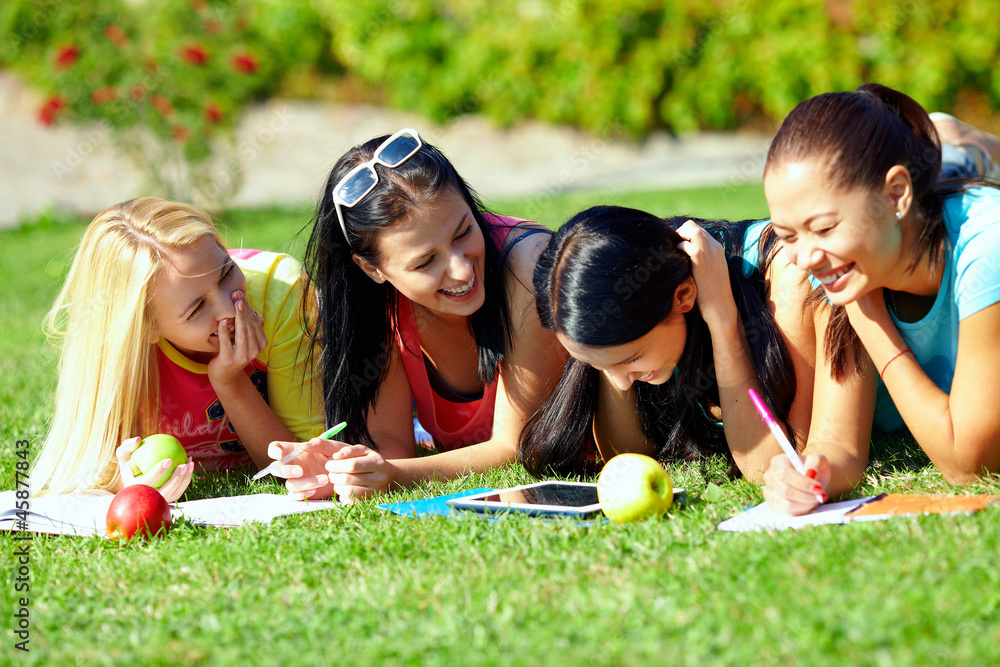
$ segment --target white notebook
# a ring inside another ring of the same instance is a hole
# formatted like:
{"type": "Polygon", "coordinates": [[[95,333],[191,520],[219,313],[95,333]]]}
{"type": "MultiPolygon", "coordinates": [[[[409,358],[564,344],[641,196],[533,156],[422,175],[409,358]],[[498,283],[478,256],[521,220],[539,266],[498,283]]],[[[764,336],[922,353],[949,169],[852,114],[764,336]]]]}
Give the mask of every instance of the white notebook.
{"type": "Polygon", "coordinates": [[[876,497],[876,496],[820,505],[808,514],[800,516],[787,516],[771,511],[766,502],[751,508],[719,524],[718,529],[723,531],[738,532],[781,530],[810,526],[848,523],[847,514],[876,497]]]}
{"type": "MultiPolygon", "coordinates": [[[[31,532],[88,536],[93,535],[106,535],[106,517],[113,495],[106,492],[95,492],[31,498],[24,528],[18,525],[17,501],[14,491],[0,492],[0,530],[13,531],[26,529],[31,532]]],[[[331,501],[295,501],[286,495],[272,494],[250,494],[252,495],[214,498],[176,503],[171,505],[172,518],[184,517],[196,524],[224,527],[239,526],[253,521],[267,523],[276,517],[335,508],[338,503],[331,501]]]]}

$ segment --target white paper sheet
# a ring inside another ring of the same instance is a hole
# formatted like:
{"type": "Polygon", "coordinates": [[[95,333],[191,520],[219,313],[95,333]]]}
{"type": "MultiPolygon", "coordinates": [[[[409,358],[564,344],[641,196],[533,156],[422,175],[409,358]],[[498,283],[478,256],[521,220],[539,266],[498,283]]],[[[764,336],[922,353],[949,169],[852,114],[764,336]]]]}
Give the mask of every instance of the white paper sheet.
{"type": "MultiPolygon", "coordinates": [[[[197,524],[224,527],[239,526],[253,521],[268,523],[276,517],[333,508],[338,504],[332,501],[294,501],[286,495],[270,494],[254,494],[243,496],[213,498],[172,504],[171,514],[174,519],[182,516],[197,524]]],[[[28,530],[33,532],[87,536],[94,535],[106,535],[106,517],[113,495],[105,492],[32,497],[26,523],[28,530]]],[[[11,531],[19,530],[15,491],[0,492],[0,530],[11,531]]]]}
{"type": "Polygon", "coordinates": [[[791,517],[775,513],[768,508],[766,502],[752,508],[723,522],[718,527],[719,531],[742,532],[776,530],[822,525],[848,523],[846,516],[851,511],[877,497],[873,496],[864,498],[820,505],[809,514],[791,517]]]}

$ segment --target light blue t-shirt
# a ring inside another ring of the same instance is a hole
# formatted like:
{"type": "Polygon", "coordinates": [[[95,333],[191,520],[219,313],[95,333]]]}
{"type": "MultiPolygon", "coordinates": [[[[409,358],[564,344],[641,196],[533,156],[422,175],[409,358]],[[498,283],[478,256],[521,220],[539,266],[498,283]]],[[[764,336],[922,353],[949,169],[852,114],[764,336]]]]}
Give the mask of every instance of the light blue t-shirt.
{"type": "Polygon", "coordinates": [[[742,255],[743,265],[743,272],[745,276],[749,277],[757,270],[761,268],[760,264],[761,260],[759,256],[759,241],[762,234],[770,222],[769,218],[748,223],[743,240],[743,251],[742,255]]]}
{"type": "MultiPolygon", "coordinates": [[[[944,204],[944,221],[948,239],[943,277],[935,302],[926,316],[916,323],[900,322],[890,308],[890,313],[904,340],[927,375],[942,391],[950,393],[957,354],[959,322],[985,308],[1000,301],[1000,190],[987,187],[976,187],[946,200],[944,204]]],[[[878,381],[874,426],[884,432],[902,428],[904,424],[884,385],[878,381]]]]}

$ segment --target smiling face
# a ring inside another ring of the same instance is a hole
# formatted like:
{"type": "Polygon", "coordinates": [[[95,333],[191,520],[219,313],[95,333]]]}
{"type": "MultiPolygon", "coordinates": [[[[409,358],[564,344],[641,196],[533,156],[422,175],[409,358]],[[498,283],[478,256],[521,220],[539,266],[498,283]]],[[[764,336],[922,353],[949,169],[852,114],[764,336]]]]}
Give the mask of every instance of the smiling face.
{"type": "Polygon", "coordinates": [[[483,233],[466,201],[451,188],[447,188],[426,204],[414,208],[410,214],[392,227],[381,232],[378,238],[378,266],[373,265],[354,254],[354,261],[370,278],[380,283],[389,282],[404,296],[414,303],[438,314],[466,317],[476,312],[484,303],[483,269],[485,258],[485,245],[483,233]]]}
{"type": "MultiPolygon", "coordinates": [[[[667,317],[643,336],[622,345],[599,347],[582,345],[568,338],[565,334],[557,332],[556,337],[572,357],[602,372],[620,390],[625,391],[635,382],[646,382],[653,385],[660,385],[670,379],[683,353],[687,336],[687,325],[679,307],[675,307],[667,317]]],[[[690,301],[695,301],[692,295],[690,301]]]]}
{"type": "Polygon", "coordinates": [[[836,188],[831,185],[820,163],[814,160],[780,165],[765,174],[764,187],[774,229],[789,261],[814,276],[822,283],[829,301],[835,305],[845,305],[880,287],[906,290],[911,228],[906,216],[909,206],[908,175],[901,166],[890,169],[884,189],[871,189],[862,187],[836,188]]]}
{"type": "Polygon", "coordinates": [[[151,285],[151,302],[156,337],[164,338],[187,357],[197,362],[206,363],[219,352],[218,327],[220,320],[227,319],[231,328],[236,312],[232,296],[235,291],[245,292],[247,288],[245,276],[229,255],[206,235],[184,250],[174,250],[167,253],[168,268],[160,271],[151,285]]]}

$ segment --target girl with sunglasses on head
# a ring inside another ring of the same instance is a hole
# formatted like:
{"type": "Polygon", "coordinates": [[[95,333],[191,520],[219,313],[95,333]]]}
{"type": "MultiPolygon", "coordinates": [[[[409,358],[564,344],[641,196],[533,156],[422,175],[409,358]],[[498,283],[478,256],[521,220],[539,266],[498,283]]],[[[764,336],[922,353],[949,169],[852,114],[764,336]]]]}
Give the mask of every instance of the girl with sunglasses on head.
{"type": "Polygon", "coordinates": [[[99,214],[87,227],[57,301],[45,323],[61,343],[55,414],[31,475],[33,493],[59,494],[95,488],[114,492],[134,483],[152,484],[170,467],[167,459],[139,478],[132,475],[130,458],[141,438],[158,432],[174,435],[191,458],[177,467],[159,490],[170,502],[181,496],[190,482],[195,463],[206,470],[268,464],[267,445],[274,440],[307,439],[322,431],[323,418],[318,377],[307,372],[302,345],[305,327],[299,302],[308,283],[300,264],[286,255],[248,250],[227,251],[210,215],[193,206],[150,197],[120,203],[99,214]]]}
{"type": "Polygon", "coordinates": [[[753,388],[764,395],[787,430],[800,442],[808,425],[812,375],[810,342],[815,338],[800,305],[809,288],[801,273],[775,256],[766,221],[722,222],[673,218],[665,220],[644,211],[601,205],[584,211],[571,218],[556,234],[539,259],[534,277],[540,320],[572,354],[556,390],[523,432],[518,456],[532,475],[594,473],[598,462],[624,452],[641,452],[663,460],[685,460],[708,454],[724,454],[747,479],[758,480],[771,456],[780,451],[749,399],[746,389],[753,388]]]}
{"type": "MultiPolygon", "coordinates": [[[[388,137],[379,137],[349,150],[334,166],[317,210],[305,262],[319,292],[320,314],[315,340],[322,344],[322,355],[314,360],[322,369],[326,420],[330,423],[348,422],[341,442],[311,441],[305,455],[280,470],[291,495],[302,498],[338,497],[349,499],[432,478],[448,478],[514,461],[517,434],[557,379],[566,353],[538,322],[530,280],[535,260],[551,233],[536,223],[489,214],[446,157],[408,128],[388,137]],[[432,436],[439,453],[417,458],[413,417],[414,404],[421,424],[432,436]]],[[[273,443],[270,453],[275,460],[293,450],[291,443],[273,443]]]]}
{"type": "MultiPolygon", "coordinates": [[[[864,416],[874,414],[874,427],[884,431],[905,427],[949,482],[965,483],[1000,469],[1000,415],[992,400],[1000,391],[1000,197],[995,182],[978,179],[940,179],[942,159],[941,135],[951,142],[946,153],[963,152],[975,176],[994,175],[1000,141],[943,115],[932,118],[910,97],[884,86],[868,83],[854,92],[828,93],[804,101],[789,114],[771,145],[765,168],[764,187],[774,226],[788,260],[810,274],[820,297],[833,306],[818,365],[837,378],[853,378],[859,385],[858,408],[864,416]]],[[[834,435],[806,452],[806,467],[819,473],[815,480],[797,474],[788,461],[776,456],[766,475],[765,498],[777,510],[795,514],[807,512],[817,504],[811,490],[818,481],[831,495],[848,490],[861,480],[867,464],[869,440],[853,441],[834,435]]],[[[830,409],[818,394],[813,414],[830,409]]],[[[969,176],[951,165],[948,176],[969,176]]]]}

